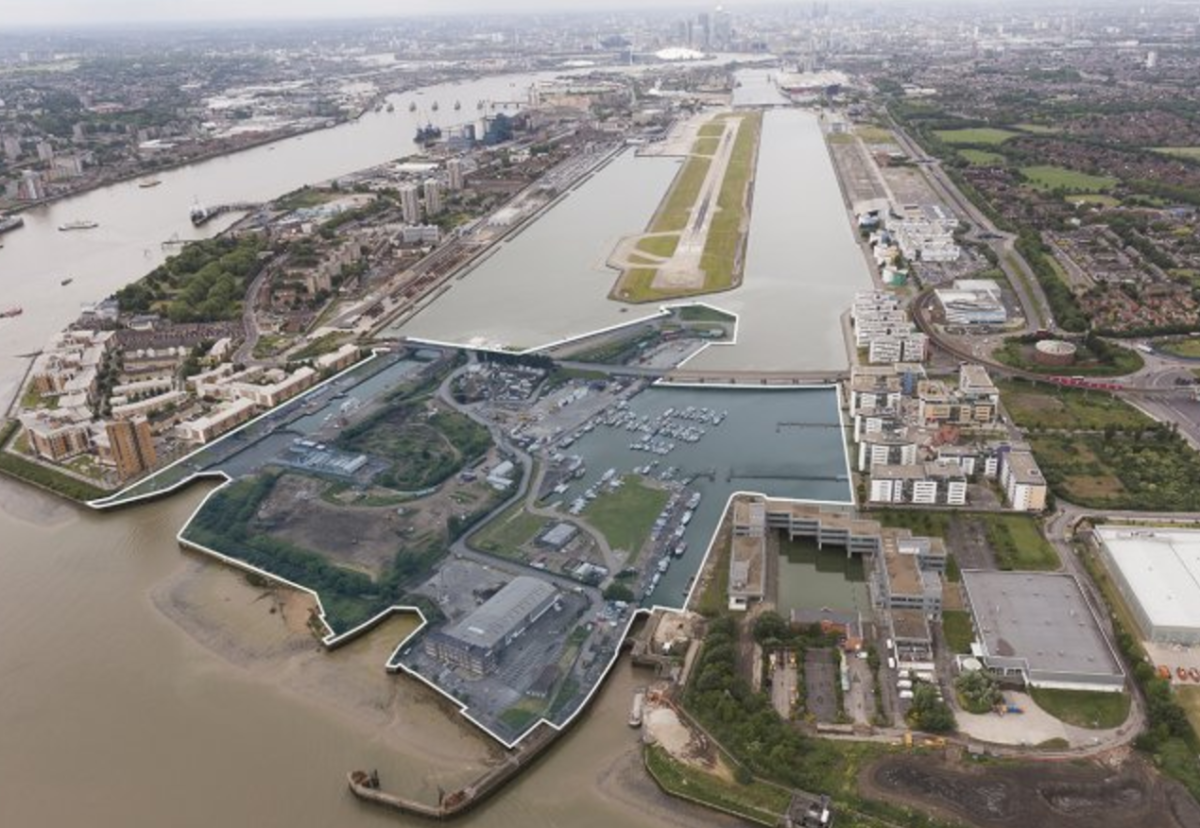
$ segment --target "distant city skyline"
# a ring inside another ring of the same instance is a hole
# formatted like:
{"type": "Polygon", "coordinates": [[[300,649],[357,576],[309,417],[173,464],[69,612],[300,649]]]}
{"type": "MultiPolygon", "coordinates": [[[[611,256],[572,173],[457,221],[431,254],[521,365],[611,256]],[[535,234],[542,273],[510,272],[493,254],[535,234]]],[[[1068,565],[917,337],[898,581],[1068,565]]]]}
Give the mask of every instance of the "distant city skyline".
{"type": "MultiPolygon", "coordinates": [[[[0,29],[27,26],[113,25],[125,23],[167,23],[305,19],[335,19],[450,14],[592,11],[605,9],[624,10],[643,7],[635,0],[575,0],[567,7],[557,0],[504,0],[500,3],[483,0],[342,0],[336,3],[320,0],[209,0],[203,3],[184,3],[167,0],[39,0],[35,3],[7,3],[0,21],[0,29]]],[[[784,0],[725,0],[721,3],[692,0],[653,0],[652,7],[684,12],[709,10],[719,5],[732,9],[779,4],[784,0]]]]}

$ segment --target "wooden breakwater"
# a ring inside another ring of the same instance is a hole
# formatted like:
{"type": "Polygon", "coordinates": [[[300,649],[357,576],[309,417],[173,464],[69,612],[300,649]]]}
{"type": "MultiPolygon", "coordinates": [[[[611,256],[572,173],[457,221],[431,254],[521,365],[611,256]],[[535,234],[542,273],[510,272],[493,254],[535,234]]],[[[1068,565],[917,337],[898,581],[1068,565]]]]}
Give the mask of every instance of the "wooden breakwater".
{"type": "Polygon", "coordinates": [[[352,793],[361,800],[404,813],[434,820],[448,820],[460,816],[480,804],[532,764],[557,740],[562,731],[543,724],[522,741],[521,745],[509,753],[501,763],[490,769],[473,782],[456,791],[443,793],[436,805],[384,791],[378,773],[374,771],[355,770],[348,774],[348,784],[352,793]]]}

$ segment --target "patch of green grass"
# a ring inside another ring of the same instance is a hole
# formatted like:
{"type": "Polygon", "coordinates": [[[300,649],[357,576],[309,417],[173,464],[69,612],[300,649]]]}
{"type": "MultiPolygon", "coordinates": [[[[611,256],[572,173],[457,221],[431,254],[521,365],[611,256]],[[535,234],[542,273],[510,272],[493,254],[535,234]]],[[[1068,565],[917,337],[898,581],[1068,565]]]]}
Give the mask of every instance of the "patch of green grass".
{"type": "Polygon", "coordinates": [[[677,312],[681,321],[686,322],[712,322],[733,323],[736,319],[732,314],[704,305],[690,305],[679,308],[677,312]]]}
{"type": "Polygon", "coordinates": [[[1200,687],[1193,685],[1177,685],[1174,691],[1176,700],[1184,710],[1192,727],[1196,732],[1200,733],[1200,687]]]}
{"type": "Polygon", "coordinates": [[[1002,154],[981,150],[968,148],[959,150],[958,154],[973,166],[999,166],[1004,164],[1006,159],[1002,154]]]}
{"type": "Polygon", "coordinates": [[[949,130],[940,130],[933,132],[940,140],[948,144],[957,145],[998,145],[1020,134],[1011,130],[985,127],[949,130]]]}
{"type": "Polygon", "coordinates": [[[1154,152],[1171,156],[1191,159],[1200,160],[1200,147],[1194,146],[1186,147],[1161,147],[1153,148],[1154,152]]]}
{"type": "Polygon", "coordinates": [[[534,538],[548,524],[548,519],[530,514],[525,511],[523,503],[517,503],[470,538],[470,545],[484,551],[508,557],[520,557],[520,548],[534,538]]]}
{"type": "Polygon", "coordinates": [[[894,137],[891,131],[888,129],[872,125],[860,125],[855,128],[855,132],[865,143],[874,144],[894,143],[894,137]]]}
{"type": "Polygon", "coordinates": [[[1103,192],[1111,189],[1117,182],[1116,178],[1092,175],[1056,166],[1046,165],[1020,167],[1020,172],[1035,189],[1046,191],[1060,190],[1072,193],[1088,193],[1103,192]]]}
{"type": "Polygon", "coordinates": [[[1035,747],[1040,750],[1055,751],[1065,750],[1070,748],[1070,743],[1067,739],[1060,737],[1055,737],[1037,744],[1035,747]]]}
{"type": "Polygon", "coordinates": [[[349,335],[338,332],[330,332],[310,342],[302,348],[289,355],[290,360],[299,361],[313,359],[336,350],[349,340],[349,335]]]}
{"type": "Polygon", "coordinates": [[[655,290],[652,286],[658,272],[657,268],[651,267],[634,267],[626,270],[614,289],[613,295],[617,298],[632,302],[645,302],[668,297],[664,292],[655,290]]]}
{"type": "Polygon", "coordinates": [[[613,549],[623,549],[630,553],[629,562],[634,560],[652,529],[654,521],[662,510],[669,496],[667,491],[650,487],[633,477],[626,477],[624,485],[614,491],[606,490],[590,503],[583,513],[588,522],[601,532],[613,549]]]}
{"type": "Polygon", "coordinates": [[[647,769],[660,787],[667,793],[735,814],[755,823],[771,826],[778,825],[790,802],[790,794],[784,789],[757,781],[741,784],[729,781],[673,759],[661,745],[646,746],[644,757],[647,769]]]}
{"type": "Polygon", "coordinates": [[[1021,123],[1014,125],[1014,128],[1026,133],[1035,134],[1055,134],[1061,131],[1057,128],[1049,126],[1031,123],[1021,123]]]}
{"type": "Polygon", "coordinates": [[[709,123],[701,126],[698,131],[698,137],[703,138],[720,138],[724,133],[726,128],[724,124],[716,123],[709,123]]]}
{"type": "Polygon", "coordinates": [[[679,242],[679,235],[666,235],[664,236],[653,236],[644,238],[638,241],[636,248],[651,255],[667,258],[673,256],[679,242]]]}
{"type": "Polygon", "coordinates": [[[1174,340],[1158,344],[1157,349],[1176,356],[1200,359],[1200,337],[1190,337],[1192,338],[1174,340]]]}
{"type": "Polygon", "coordinates": [[[1061,563],[1057,553],[1044,536],[1037,520],[1031,516],[1020,514],[990,514],[982,516],[987,528],[987,537],[1001,569],[1023,571],[1050,571],[1060,569],[1061,563]]]}
{"type": "Polygon", "coordinates": [[[1045,384],[1038,385],[1016,380],[1000,380],[995,383],[1000,390],[1005,410],[1017,425],[1025,429],[1100,430],[1107,428],[1140,429],[1153,425],[1153,420],[1117,397],[1105,393],[1045,384]]]}
{"type": "Polygon", "coordinates": [[[331,200],[339,194],[306,186],[274,200],[273,205],[276,209],[287,211],[317,207],[331,200]]]}
{"type": "Polygon", "coordinates": [[[1130,694],[1123,692],[1117,693],[1031,688],[1030,693],[1036,704],[1049,714],[1068,724],[1089,729],[1108,729],[1120,726],[1128,717],[1131,700],[1130,694]]]}
{"type": "Polygon", "coordinates": [[[1110,195],[1094,193],[1076,193],[1065,196],[1065,200],[1073,204],[1085,204],[1110,208],[1119,206],[1121,203],[1120,199],[1110,195]]]}
{"type": "Polygon", "coordinates": [[[700,137],[694,143],[692,149],[693,154],[708,156],[714,155],[718,149],[720,144],[720,138],[714,137],[700,137]]]}
{"type": "Polygon", "coordinates": [[[966,610],[944,610],[942,616],[942,626],[946,645],[951,652],[965,654],[970,653],[970,645],[974,638],[970,615],[966,610]]]}
{"type": "Polygon", "coordinates": [[[530,725],[541,717],[542,710],[532,710],[519,704],[504,711],[499,717],[499,721],[508,727],[513,733],[521,733],[530,725]]]}
{"type": "Polygon", "coordinates": [[[647,232],[681,232],[686,225],[712,161],[703,157],[689,157],[680,168],[665,199],[647,232]]]}

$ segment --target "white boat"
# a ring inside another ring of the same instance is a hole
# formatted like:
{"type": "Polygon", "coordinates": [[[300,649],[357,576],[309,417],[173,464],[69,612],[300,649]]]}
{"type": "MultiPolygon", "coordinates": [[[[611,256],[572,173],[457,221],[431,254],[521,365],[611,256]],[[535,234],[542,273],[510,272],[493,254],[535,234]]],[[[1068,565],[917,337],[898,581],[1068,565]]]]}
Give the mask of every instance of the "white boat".
{"type": "Polygon", "coordinates": [[[643,718],[644,705],[645,699],[645,693],[640,691],[635,694],[628,722],[630,727],[636,728],[641,726],[643,718]]]}
{"type": "Polygon", "coordinates": [[[75,220],[58,225],[58,231],[63,232],[78,230],[82,230],[93,229],[99,226],[97,222],[88,220],[75,220]]]}

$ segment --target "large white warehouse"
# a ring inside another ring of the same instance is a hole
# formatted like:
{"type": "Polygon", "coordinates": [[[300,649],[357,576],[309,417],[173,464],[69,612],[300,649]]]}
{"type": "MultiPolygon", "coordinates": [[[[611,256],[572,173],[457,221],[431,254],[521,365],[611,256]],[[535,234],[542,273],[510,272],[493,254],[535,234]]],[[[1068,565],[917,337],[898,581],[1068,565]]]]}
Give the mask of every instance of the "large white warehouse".
{"type": "Polygon", "coordinates": [[[1193,530],[1104,526],[1096,530],[1103,555],[1115,582],[1132,610],[1144,636],[1149,640],[1162,643],[1200,644],[1200,531],[1193,530]]]}

